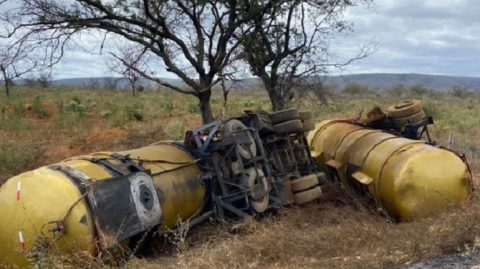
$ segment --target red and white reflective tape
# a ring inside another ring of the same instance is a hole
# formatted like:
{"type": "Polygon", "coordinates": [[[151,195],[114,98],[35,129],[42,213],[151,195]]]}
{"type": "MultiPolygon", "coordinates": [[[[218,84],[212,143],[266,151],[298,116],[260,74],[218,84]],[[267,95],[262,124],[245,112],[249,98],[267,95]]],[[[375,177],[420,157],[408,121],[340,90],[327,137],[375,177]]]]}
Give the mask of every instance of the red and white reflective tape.
{"type": "Polygon", "coordinates": [[[16,196],[16,200],[19,201],[21,197],[21,182],[20,180],[17,184],[16,196]]]}
{"type": "Polygon", "coordinates": [[[26,249],[26,245],[24,239],[23,232],[21,231],[19,231],[18,236],[19,234],[19,239],[20,249],[23,251],[27,250],[26,249]]]}

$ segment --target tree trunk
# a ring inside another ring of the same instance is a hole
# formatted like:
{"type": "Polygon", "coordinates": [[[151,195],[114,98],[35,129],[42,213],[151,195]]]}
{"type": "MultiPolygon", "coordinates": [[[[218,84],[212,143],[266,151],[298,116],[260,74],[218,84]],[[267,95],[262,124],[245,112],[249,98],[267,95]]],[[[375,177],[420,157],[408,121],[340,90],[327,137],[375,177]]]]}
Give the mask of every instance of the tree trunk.
{"type": "Polygon", "coordinates": [[[4,80],[4,84],[6,96],[9,97],[10,95],[10,81],[7,75],[5,68],[2,66],[0,66],[0,69],[2,73],[4,80]]]}
{"type": "Polygon", "coordinates": [[[275,88],[275,87],[268,83],[264,83],[265,86],[269,96],[270,102],[271,100],[272,109],[273,111],[277,111],[285,109],[287,104],[285,99],[275,88]]]}
{"type": "Polygon", "coordinates": [[[6,80],[5,83],[5,92],[7,97],[10,97],[10,84],[8,80],[6,80]]]}
{"type": "Polygon", "coordinates": [[[211,95],[211,91],[210,89],[203,92],[199,93],[198,97],[199,101],[200,109],[202,117],[203,123],[205,124],[210,122],[213,121],[213,115],[211,106],[210,101],[211,95]]]}

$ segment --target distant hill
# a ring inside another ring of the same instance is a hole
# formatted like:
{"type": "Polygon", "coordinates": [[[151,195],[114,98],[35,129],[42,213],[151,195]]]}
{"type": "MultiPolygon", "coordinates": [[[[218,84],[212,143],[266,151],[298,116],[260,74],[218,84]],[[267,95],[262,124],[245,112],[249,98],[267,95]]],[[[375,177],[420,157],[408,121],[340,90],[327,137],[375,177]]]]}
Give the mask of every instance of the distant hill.
{"type": "Polygon", "coordinates": [[[347,85],[351,83],[356,83],[361,85],[365,85],[373,89],[383,90],[388,89],[398,84],[402,84],[406,86],[413,86],[420,85],[432,89],[442,91],[450,90],[453,86],[461,86],[468,89],[480,91],[480,78],[474,77],[447,76],[437,75],[413,74],[384,74],[380,73],[378,74],[359,74],[339,76],[326,76],[324,82],[327,84],[336,85],[337,88],[342,89],[347,85]]]}
{"type": "MultiPolygon", "coordinates": [[[[127,88],[129,85],[127,79],[118,77],[88,77],[86,78],[73,78],[54,80],[52,85],[59,86],[67,86],[80,87],[97,86],[101,87],[110,85],[111,86],[115,85],[118,88],[127,88]]],[[[146,79],[140,79],[140,84],[146,86],[152,86],[156,84],[146,79]]],[[[175,79],[166,79],[167,81],[171,81],[176,84],[181,82],[175,79]]]]}
{"type": "MultiPolygon", "coordinates": [[[[480,78],[476,77],[447,76],[439,75],[411,74],[398,74],[375,73],[371,74],[357,74],[337,76],[325,76],[320,79],[326,84],[334,85],[338,89],[343,89],[347,84],[354,83],[367,86],[372,89],[385,90],[390,88],[398,84],[402,84],[406,86],[413,86],[420,85],[434,90],[445,91],[449,90],[455,86],[460,86],[472,90],[480,91],[480,78]]],[[[94,77],[92,78],[77,78],[54,80],[53,84],[58,86],[62,85],[71,86],[85,86],[98,85],[96,86],[110,85],[114,81],[119,88],[127,88],[128,86],[126,79],[109,77],[94,77]]],[[[256,78],[246,78],[239,84],[239,88],[245,90],[262,88],[262,84],[260,80],[256,78]]],[[[183,82],[177,79],[164,79],[175,86],[183,86],[183,82]]],[[[155,83],[147,80],[142,80],[141,85],[155,87],[155,83]]]]}

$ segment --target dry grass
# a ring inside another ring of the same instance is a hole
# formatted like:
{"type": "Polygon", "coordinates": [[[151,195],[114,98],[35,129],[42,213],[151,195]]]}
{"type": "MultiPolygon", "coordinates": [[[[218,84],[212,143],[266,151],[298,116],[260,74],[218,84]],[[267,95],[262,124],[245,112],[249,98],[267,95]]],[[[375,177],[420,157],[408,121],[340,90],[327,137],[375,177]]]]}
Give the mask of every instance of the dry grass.
{"type": "Polygon", "coordinates": [[[190,247],[182,251],[171,251],[172,246],[158,245],[154,253],[144,258],[135,258],[126,265],[133,268],[312,268],[390,268],[407,264],[430,257],[464,251],[473,251],[478,236],[480,236],[480,204],[477,199],[467,210],[458,210],[444,213],[434,218],[428,218],[408,223],[394,224],[362,207],[357,207],[335,199],[311,204],[304,207],[296,207],[285,209],[277,215],[250,222],[232,232],[231,226],[209,226],[193,230],[187,241],[190,247]]]}
{"type": "MultiPolygon", "coordinates": [[[[341,193],[336,193],[322,201],[302,207],[287,208],[276,214],[253,221],[232,231],[232,224],[209,224],[190,231],[186,239],[167,243],[162,238],[153,240],[142,254],[143,258],[133,258],[124,265],[130,268],[378,268],[391,268],[434,256],[476,249],[480,236],[480,199],[475,197],[470,208],[443,213],[435,218],[428,218],[408,223],[394,224],[352,201],[341,193]]],[[[180,137],[184,130],[199,125],[201,119],[192,111],[196,102],[189,97],[151,92],[147,92],[135,99],[123,92],[64,91],[59,94],[55,91],[42,91],[41,103],[49,113],[24,111],[26,105],[34,99],[28,91],[17,90],[9,101],[0,96],[0,173],[0,183],[12,175],[74,155],[105,149],[116,150],[138,147],[173,136],[180,137]],[[144,120],[138,121],[133,116],[140,112],[144,120]],[[72,100],[79,100],[76,105],[70,104],[72,100]]],[[[436,117],[437,126],[431,129],[444,145],[450,135],[454,137],[454,147],[466,152],[473,167],[479,168],[480,101],[478,97],[466,99],[451,98],[447,95],[424,96],[428,111],[436,117]]],[[[311,100],[297,100],[297,106],[312,108],[318,121],[344,115],[356,116],[359,111],[377,105],[384,106],[395,101],[393,95],[371,96],[336,96],[335,103],[324,107],[311,100]]],[[[237,115],[245,107],[268,109],[268,101],[264,95],[237,94],[231,97],[227,115],[237,115]]],[[[60,264],[69,267],[104,267],[102,260],[90,261],[80,257],[47,258],[47,264],[60,264]]],[[[215,111],[220,111],[221,98],[215,95],[212,102],[215,111]]]]}

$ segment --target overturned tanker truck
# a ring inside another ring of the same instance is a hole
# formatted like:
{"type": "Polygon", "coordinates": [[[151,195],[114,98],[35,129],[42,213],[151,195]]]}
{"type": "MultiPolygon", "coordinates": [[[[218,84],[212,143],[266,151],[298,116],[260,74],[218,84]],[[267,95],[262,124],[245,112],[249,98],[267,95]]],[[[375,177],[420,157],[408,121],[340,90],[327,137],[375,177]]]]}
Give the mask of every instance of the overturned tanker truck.
{"type": "Polygon", "coordinates": [[[314,126],[311,113],[291,109],[273,113],[246,111],[241,117],[209,123],[186,133],[184,142],[164,141],[143,148],[120,152],[102,152],[71,158],[58,163],[21,174],[8,180],[0,189],[0,265],[26,267],[38,262],[36,253],[41,245],[43,250],[51,248],[66,253],[82,253],[92,257],[114,252],[129,256],[131,249],[138,249],[147,234],[173,230],[180,219],[191,227],[211,218],[241,221],[263,213],[277,210],[286,205],[307,203],[320,197],[322,193],[321,185],[328,179],[369,198],[389,215],[400,220],[407,220],[452,206],[459,206],[467,200],[472,190],[470,172],[463,156],[437,146],[430,142],[427,126],[434,121],[424,115],[420,103],[403,103],[385,114],[377,109],[370,113],[367,121],[325,121],[314,126]],[[427,142],[420,139],[425,132],[428,137],[427,142]],[[305,133],[312,130],[307,140],[305,133]]]}
{"type": "Polygon", "coordinates": [[[351,192],[369,200],[371,205],[395,221],[407,221],[418,217],[427,216],[447,208],[465,205],[469,200],[473,187],[471,171],[464,155],[439,146],[431,138],[427,126],[434,123],[432,117],[427,117],[419,100],[408,100],[390,107],[386,114],[378,107],[370,111],[366,120],[327,120],[317,124],[314,131],[309,133],[308,140],[313,158],[315,158],[320,170],[326,172],[331,181],[338,183],[351,192]]]}
{"type": "Polygon", "coordinates": [[[108,253],[129,254],[130,250],[140,245],[145,233],[166,231],[174,228],[179,220],[192,226],[211,218],[241,220],[294,203],[303,204],[321,196],[319,178],[324,180],[324,175],[318,171],[309,151],[305,133],[313,128],[309,113],[298,113],[295,109],[275,113],[249,112],[237,118],[209,123],[187,133],[183,142],[163,141],[143,148],[120,152],[101,152],[67,159],[59,163],[39,168],[11,178],[0,189],[0,264],[23,267],[37,262],[35,253],[42,247],[42,252],[51,248],[67,253],[84,253],[92,257],[108,253]]]}

